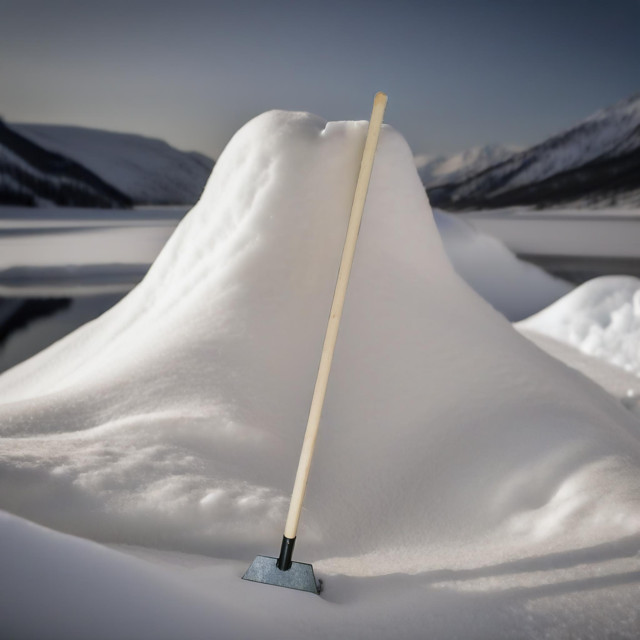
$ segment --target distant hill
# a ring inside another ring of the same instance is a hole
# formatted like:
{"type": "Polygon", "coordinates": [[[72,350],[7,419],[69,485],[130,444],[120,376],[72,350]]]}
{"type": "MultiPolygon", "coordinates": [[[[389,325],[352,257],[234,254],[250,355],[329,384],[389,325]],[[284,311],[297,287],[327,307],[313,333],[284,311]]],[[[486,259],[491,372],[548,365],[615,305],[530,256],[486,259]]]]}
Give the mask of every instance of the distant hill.
{"type": "Polygon", "coordinates": [[[432,205],[454,211],[522,205],[533,205],[543,207],[559,205],[589,206],[640,206],[640,93],[612,106],[597,112],[577,125],[530,148],[510,155],[476,171],[462,173],[451,172],[434,180],[429,177],[424,182],[432,205]]]}
{"type": "Polygon", "coordinates": [[[118,133],[81,127],[23,124],[9,124],[0,122],[0,203],[34,205],[49,203],[65,206],[128,207],[135,205],[193,204],[197,202],[215,162],[202,154],[177,150],[163,141],[138,135],[118,133]]]}
{"type": "Polygon", "coordinates": [[[0,120],[0,204],[10,204],[26,206],[37,206],[43,204],[53,204],[61,206],[110,207],[130,207],[133,203],[132,199],[103,180],[80,164],[58,153],[46,150],[19,134],[0,120]]]}
{"type": "Polygon", "coordinates": [[[462,152],[451,155],[430,156],[426,155],[416,156],[415,163],[424,185],[428,188],[432,188],[438,185],[459,182],[511,157],[521,149],[500,145],[487,145],[472,148],[462,152]]]}

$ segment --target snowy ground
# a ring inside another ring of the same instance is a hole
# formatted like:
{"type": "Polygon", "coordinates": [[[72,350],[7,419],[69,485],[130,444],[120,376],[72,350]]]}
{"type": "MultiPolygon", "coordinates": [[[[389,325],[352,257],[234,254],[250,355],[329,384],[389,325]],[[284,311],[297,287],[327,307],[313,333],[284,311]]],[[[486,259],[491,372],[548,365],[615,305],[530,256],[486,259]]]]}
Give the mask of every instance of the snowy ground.
{"type": "Polygon", "coordinates": [[[311,561],[326,585],[321,597],[245,582],[239,578],[256,553],[274,553],[279,543],[366,127],[364,123],[328,123],[309,115],[272,112],[255,119],[238,132],[218,162],[202,198],[171,237],[142,283],[110,311],[35,357],[0,376],[0,507],[13,514],[2,516],[0,624],[8,638],[344,637],[381,638],[636,638],[640,627],[640,423],[634,413],[600,386],[536,348],[456,274],[448,260],[405,140],[387,126],[381,137],[296,551],[297,559],[311,561]]]}
{"type": "Polygon", "coordinates": [[[640,622],[637,603],[640,592],[640,536],[594,547],[467,569],[444,568],[412,576],[399,573],[379,578],[356,578],[323,574],[327,590],[319,596],[241,581],[247,562],[141,548],[110,548],[48,530],[4,514],[1,521],[3,575],[12,579],[3,581],[0,611],[4,638],[96,639],[133,638],[167,639],[254,638],[278,639],[291,637],[396,638],[402,639],[435,638],[496,639],[533,638],[636,638],[640,622]]]}

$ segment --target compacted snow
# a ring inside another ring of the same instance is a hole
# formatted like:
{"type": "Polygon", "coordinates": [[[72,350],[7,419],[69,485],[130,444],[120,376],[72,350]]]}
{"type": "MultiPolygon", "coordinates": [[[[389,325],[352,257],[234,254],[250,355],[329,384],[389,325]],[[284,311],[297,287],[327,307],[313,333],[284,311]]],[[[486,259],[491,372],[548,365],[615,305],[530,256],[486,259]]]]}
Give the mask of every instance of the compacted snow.
{"type": "Polygon", "coordinates": [[[640,495],[640,433],[637,419],[599,387],[534,347],[455,273],[447,259],[409,149],[401,135],[386,126],[381,135],[296,549],[297,560],[311,561],[326,585],[322,598],[239,580],[254,555],[277,551],[302,438],[366,130],[366,122],[328,122],[308,114],[271,111],[251,121],[235,135],[215,167],[202,198],[181,223],[140,285],[109,312],[0,377],[0,508],[51,528],[106,543],[138,546],[122,554],[6,516],[2,590],[20,584],[4,623],[14,637],[32,637],[45,628],[47,637],[175,637],[181,623],[186,637],[228,637],[532,637],[634,637],[638,630],[640,495]],[[135,572],[145,607],[171,602],[172,627],[142,627],[117,588],[135,572]],[[54,591],[65,601],[35,630],[30,608],[54,591]],[[110,610],[116,630],[110,635],[101,619],[84,617],[84,605],[110,610]],[[185,579],[199,593],[173,602],[171,594],[185,579]],[[165,551],[208,554],[216,561],[169,554],[165,551]],[[66,550],[64,564],[58,560],[58,545],[66,550]]]}

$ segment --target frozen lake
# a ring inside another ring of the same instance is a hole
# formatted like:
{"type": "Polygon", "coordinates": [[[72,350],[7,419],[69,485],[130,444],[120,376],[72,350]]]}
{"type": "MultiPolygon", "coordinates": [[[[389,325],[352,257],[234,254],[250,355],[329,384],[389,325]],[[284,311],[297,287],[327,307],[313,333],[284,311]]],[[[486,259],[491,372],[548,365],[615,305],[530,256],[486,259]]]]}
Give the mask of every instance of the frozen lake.
{"type": "Polygon", "coordinates": [[[530,210],[498,210],[462,214],[464,219],[480,231],[497,238],[521,258],[533,262],[555,274],[577,282],[582,282],[598,275],[622,274],[640,276],[640,210],[608,210],[604,211],[564,210],[534,211],[530,210]]]}
{"type": "MultiPolygon", "coordinates": [[[[107,210],[64,208],[36,209],[0,206],[0,371],[12,366],[107,310],[140,281],[188,209],[184,207],[149,208],[129,210],[107,210]]],[[[556,274],[580,282],[599,275],[615,273],[640,276],[640,211],[619,213],[609,212],[605,215],[579,213],[574,211],[546,213],[521,211],[465,213],[462,217],[482,232],[497,237],[518,254],[556,274]]]]}
{"type": "Polygon", "coordinates": [[[126,292],[140,280],[188,209],[187,207],[114,210],[62,208],[36,209],[13,207],[0,207],[0,296],[87,295],[99,292],[126,292]]]}
{"type": "Polygon", "coordinates": [[[111,210],[68,208],[42,208],[0,207],[0,372],[33,355],[80,326],[92,320],[111,307],[140,281],[189,207],[144,208],[131,210],[111,210]]]}
{"type": "MultiPolygon", "coordinates": [[[[80,295],[126,292],[140,280],[188,209],[184,206],[125,210],[0,207],[0,297],[80,295]]],[[[538,211],[509,209],[462,214],[462,218],[484,233],[498,238],[520,257],[536,263],[555,274],[580,282],[595,276],[614,273],[640,276],[640,210],[610,210],[603,212],[568,210],[538,211]]]]}

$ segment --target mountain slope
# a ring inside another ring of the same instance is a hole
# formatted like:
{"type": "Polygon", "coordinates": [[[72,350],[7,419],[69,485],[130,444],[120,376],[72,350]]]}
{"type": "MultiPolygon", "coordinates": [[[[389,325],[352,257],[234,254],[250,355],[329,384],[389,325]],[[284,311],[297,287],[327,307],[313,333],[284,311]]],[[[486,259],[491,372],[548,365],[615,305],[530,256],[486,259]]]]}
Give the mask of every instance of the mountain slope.
{"type": "Polygon", "coordinates": [[[129,207],[135,204],[192,204],[197,201],[211,172],[214,162],[202,154],[178,151],[163,141],[130,134],[124,134],[85,128],[47,125],[6,124],[0,120],[0,204],[15,204],[29,206],[48,203],[63,206],[114,207],[129,207]]]}
{"type": "Polygon", "coordinates": [[[33,206],[40,203],[52,203],[58,205],[100,207],[126,207],[132,204],[131,199],[82,165],[57,152],[47,150],[18,133],[0,120],[0,203],[33,206]]]}
{"type": "Polygon", "coordinates": [[[519,149],[512,147],[500,145],[487,145],[472,148],[459,153],[447,156],[435,156],[422,155],[415,158],[416,167],[423,183],[427,189],[438,185],[459,182],[513,156],[519,149]]]}
{"type": "Polygon", "coordinates": [[[82,127],[26,124],[12,124],[12,128],[20,134],[43,148],[70,158],[89,169],[107,183],[128,196],[135,204],[192,204],[197,201],[211,172],[214,162],[202,154],[177,150],[164,141],[139,135],[120,133],[82,127]]]}
{"type": "Polygon", "coordinates": [[[427,189],[432,205],[451,210],[458,210],[519,205],[550,205],[576,203],[584,205],[611,205],[621,199],[627,203],[640,202],[640,93],[597,112],[574,127],[469,177],[460,180],[454,179],[427,189]]]}

